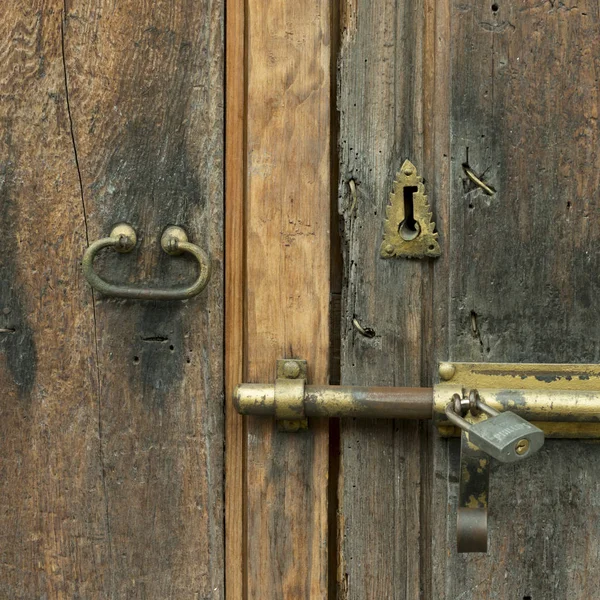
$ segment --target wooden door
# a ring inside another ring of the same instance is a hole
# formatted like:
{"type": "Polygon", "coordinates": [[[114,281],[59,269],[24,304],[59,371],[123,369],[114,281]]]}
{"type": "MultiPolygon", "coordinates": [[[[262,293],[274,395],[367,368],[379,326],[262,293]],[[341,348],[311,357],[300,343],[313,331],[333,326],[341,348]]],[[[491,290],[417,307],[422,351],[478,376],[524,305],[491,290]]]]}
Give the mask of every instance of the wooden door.
{"type": "MultiPolygon", "coordinates": [[[[238,381],[273,381],[276,357],[308,358],[311,380],[352,385],[429,386],[436,381],[439,361],[592,363],[599,361],[597,296],[598,196],[598,6],[592,2],[409,0],[256,2],[229,2],[228,152],[229,266],[246,265],[230,272],[230,310],[241,327],[228,327],[229,392],[238,381]],[[425,181],[441,245],[441,257],[427,260],[381,259],[379,253],[386,208],[396,172],[410,158],[425,181]]],[[[313,423],[308,433],[279,434],[271,420],[241,419],[228,407],[229,462],[228,507],[229,597],[445,600],[600,598],[597,562],[600,536],[595,442],[549,440],[539,454],[515,466],[495,465],[491,477],[489,554],[458,555],[455,542],[459,450],[457,440],[442,440],[429,422],[347,420],[313,423]]]]}
{"type": "MultiPolygon", "coordinates": [[[[594,3],[417,0],[404,2],[357,0],[344,14],[339,66],[340,156],[340,212],[344,225],[346,292],[342,315],[342,379],[343,383],[431,385],[438,361],[598,363],[597,263],[600,222],[598,211],[598,6],[594,3]],[[381,260],[377,254],[384,210],[395,172],[408,157],[425,178],[442,246],[441,258],[429,261],[381,260]],[[351,326],[353,316],[376,333],[371,339],[360,335],[351,326]],[[347,183],[355,182],[358,200],[354,203],[347,183]],[[477,185],[466,175],[469,168],[485,185],[477,185]]],[[[515,466],[495,465],[491,474],[489,554],[458,555],[455,542],[459,443],[440,439],[429,424],[355,422],[341,424],[340,535],[340,586],[343,598],[516,599],[599,598],[599,572],[591,566],[598,559],[600,515],[596,495],[598,446],[595,442],[549,440],[539,454],[515,466]]]]}
{"type": "Polygon", "coordinates": [[[0,466],[0,597],[10,599],[224,598],[223,463],[224,436],[222,347],[223,329],[223,3],[210,1],[102,2],[94,0],[30,2],[4,1],[0,17],[0,88],[0,466]],[[154,302],[108,298],[93,292],[81,274],[81,259],[89,243],[105,236],[122,220],[136,228],[139,244],[130,256],[106,251],[94,265],[111,282],[155,286],[176,285],[194,278],[194,262],[162,253],[158,241],[165,226],[178,224],[210,255],[214,272],[207,290],[190,301],[154,302]]]}

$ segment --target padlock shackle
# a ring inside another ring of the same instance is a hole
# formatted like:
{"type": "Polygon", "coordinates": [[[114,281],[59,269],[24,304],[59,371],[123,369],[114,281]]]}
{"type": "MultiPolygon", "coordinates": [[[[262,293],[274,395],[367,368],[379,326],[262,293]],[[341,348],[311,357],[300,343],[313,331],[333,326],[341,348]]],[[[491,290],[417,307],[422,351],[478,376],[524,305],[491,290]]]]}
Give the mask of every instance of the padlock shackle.
{"type": "Polygon", "coordinates": [[[462,430],[468,432],[472,431],[472,426],[466,420],[456,413],[454,408],[456,401],[460,407],[461,398],[458,394],[454,394],[453,399],[446,405],[445,412],[447,419],[462,430]]]}
{"type": "MultiPolygon", "coordinates": [[[[460,407],[463,400],[459,394],[454,394],[451,401],[447,405],[445,409],[445,413],[449,421],[450,421],[464,431],[470,432],[472,428],[472,425],[456,412],[456,406],[460,407]]],[[[491,417],[496,417],[501,414],[501,413],[481,400],[481,399],[477,390],[470,390],[469,397],[471,407],[469,410],[474,414],[475,407],[491,417]]]]}
{"type": "Polygon", "coordinates": [[[489,405],[484,402],[479,398],[479,395],[476,391],[477,396],[476,403],[477,408],[492,417],[495,417],[501,414],[501,413],[489,405]]]}

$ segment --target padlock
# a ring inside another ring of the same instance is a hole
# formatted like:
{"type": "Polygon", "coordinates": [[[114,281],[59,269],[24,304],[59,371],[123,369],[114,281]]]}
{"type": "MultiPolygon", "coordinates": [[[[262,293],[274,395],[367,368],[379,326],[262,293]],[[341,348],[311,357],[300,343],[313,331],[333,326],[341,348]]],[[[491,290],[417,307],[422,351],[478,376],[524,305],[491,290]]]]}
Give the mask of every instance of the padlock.
{"type": "Polygon", "coordinates": [[[527,457],[538,451],[544,445],[544,434],[542,430],[510,411],[500,412],[481,401],[476,390],[470,392],[470,408],[472,412],[477,409],[486,413],[491,418],[473,423],[469,423],[456,412],[457,408],[462,406],[463,402],[458,395],[446,407],[446,415],[450,421],[468,433],[469,441],[491,456],[504,463],[514,462],[527,457]]]}

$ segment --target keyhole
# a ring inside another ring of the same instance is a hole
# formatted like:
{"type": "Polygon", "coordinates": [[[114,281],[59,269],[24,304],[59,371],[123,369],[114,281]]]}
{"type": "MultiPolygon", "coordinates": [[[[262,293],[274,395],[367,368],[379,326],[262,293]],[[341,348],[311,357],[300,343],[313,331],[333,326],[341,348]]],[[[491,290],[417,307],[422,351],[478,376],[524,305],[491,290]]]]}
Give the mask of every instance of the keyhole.
{"type": "Polygon", "coordinates": [[[420,227],[414,216],[414,201],[413,196],[419,189],[415,186],[407,186],[403,188],[404,208],[405,219],[399,224],[399,235],[406,241],[410,241],[415,239],[420,233],[420,227]]]}

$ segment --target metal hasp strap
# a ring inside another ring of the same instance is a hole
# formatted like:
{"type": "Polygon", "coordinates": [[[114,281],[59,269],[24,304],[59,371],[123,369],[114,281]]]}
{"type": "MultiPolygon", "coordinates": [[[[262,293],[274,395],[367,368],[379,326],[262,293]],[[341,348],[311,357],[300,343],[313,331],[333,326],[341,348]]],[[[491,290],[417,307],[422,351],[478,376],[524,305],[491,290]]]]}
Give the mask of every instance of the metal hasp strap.
{"type": "Polygon", "coordinates": [[[459,552],[487,552],[490,454],[505,463],[528,457],[541,447],[543,439],[541,432],[548,438],[569,438],[600,439],[600,365],[462,363],[442,363],[439,367],[439,383],[432,388],[408,388],[305,385],[307,363],[294,359],[278,360],[276,384],[239,384],[234,395],[234,404],[240,414],[275,416],[282,430],[295,431],[307,427],[307,417],[335,417],[413,419],[432,419],[442,437],[461,436],[461,459],[457,515],[457,539],[459,552]],[[460,420],[466,420],[466,425],[448,415],[449,406],[460,420]],[[487,453],[474,443],[474,439],[487,448],[487,453]]]}

